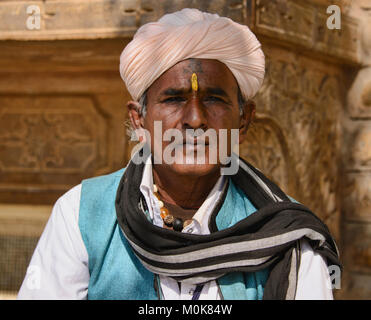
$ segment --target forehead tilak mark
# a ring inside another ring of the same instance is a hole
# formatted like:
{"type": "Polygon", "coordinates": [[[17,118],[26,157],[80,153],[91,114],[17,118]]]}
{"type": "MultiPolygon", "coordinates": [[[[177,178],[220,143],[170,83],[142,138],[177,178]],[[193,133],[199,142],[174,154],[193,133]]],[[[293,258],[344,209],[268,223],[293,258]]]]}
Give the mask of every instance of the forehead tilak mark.
{"type": "Polygon", "coordinates": [[[191,77],[191,82],[192,90],[194,91],[198,91],[198,81],[196,73],[193,73],[191,77]]]}

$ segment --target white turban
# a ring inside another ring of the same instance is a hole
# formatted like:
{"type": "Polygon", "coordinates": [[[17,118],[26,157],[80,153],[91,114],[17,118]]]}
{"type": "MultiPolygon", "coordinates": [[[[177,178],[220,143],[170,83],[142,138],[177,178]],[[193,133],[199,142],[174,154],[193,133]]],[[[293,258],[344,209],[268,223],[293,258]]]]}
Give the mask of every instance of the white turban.
{"type": "Polygon", "coordinates": [[[248,27],[235,22],[228,18],[187,8],[177,12],[165,15],[156,22],[148,23],[139,28],[132,40],[125,48],[120,57],[120,74],[125,83],[128,90],[134,100],[138,101],[148,87],[167,70],[179,62],[190,58],[215,59],[225,64],[233,74],[245,99],[249,99],[254,96],[262,85],[265,69],[265,59],[260,43],[248,27]]]}

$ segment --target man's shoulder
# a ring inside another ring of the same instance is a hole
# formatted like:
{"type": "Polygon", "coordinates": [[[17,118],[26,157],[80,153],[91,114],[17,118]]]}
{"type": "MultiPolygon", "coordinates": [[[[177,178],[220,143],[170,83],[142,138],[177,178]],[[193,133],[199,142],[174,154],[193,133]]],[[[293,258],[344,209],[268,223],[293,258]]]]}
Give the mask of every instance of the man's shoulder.
{"type": "Polygon", "coordinates": [[[76,185],[68,190],[61,196],[57,199],[56,204],[64,207],[66,206],[79,207],[82,192],[86,192],[84,191],[88,188],[90,192],[96,189],[101,189],[110,185],[116,180],[119,180],[122,176],[126,168],[122,168],[118,170],[110,173],[109,173],[88,178],[82,180],[80,184],[76,185]]]}
{"type": "Polygon", "coordinates": [[[121,178],[126,168],[127,167],[125,167],[116,171],[108,173],[101,175],[91,177],[84,179],[83,179],[81,184],[90,183],[94,183],[98,182],[101,183],[105,181],[116,180],[114,179],[121,178]]]}
{"type": "Polygon", "coordinates": [[[90,208],[92,206],[104,206],[108,203],[111,203],[113,198],[116,196],[116,192],[124,172],[126,168],[122,168],[114,172],[86,179],[82,181],[81,185],[81,189],[80,210],[86,207],[90,208]]]}

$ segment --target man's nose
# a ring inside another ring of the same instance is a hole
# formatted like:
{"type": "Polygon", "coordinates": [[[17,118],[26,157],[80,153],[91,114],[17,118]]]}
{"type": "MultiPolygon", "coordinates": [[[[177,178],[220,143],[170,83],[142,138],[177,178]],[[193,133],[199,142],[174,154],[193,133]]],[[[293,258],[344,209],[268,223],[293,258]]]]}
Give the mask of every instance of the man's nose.
{"type": "Polygon", "coordinates": [[[205,107],[199,99],[198,97],[193,97],[187,104],[185,107],[183,117],[183,129],[203,129],[205,132],[207,129],[207,125],[206,112],[205,107]]]}

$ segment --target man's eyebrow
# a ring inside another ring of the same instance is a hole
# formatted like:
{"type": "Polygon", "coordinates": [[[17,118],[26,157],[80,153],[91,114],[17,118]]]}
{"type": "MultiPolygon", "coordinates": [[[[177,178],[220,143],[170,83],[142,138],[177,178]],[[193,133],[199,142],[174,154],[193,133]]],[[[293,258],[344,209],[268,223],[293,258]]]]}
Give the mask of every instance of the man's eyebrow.
{"type": "Polygon", "coordinates": [[[218,87],[208,87],[205,89],[206,93],[211,94],[219,95],[220,96],[229,97],[229,95],[222,89],[218,87]]]}
{"type": "Polygon", "coordinates": [[[189,92],[190,91],[189,89],[181,88],[168,88],[161,92],[161,95],[174,96],[181,95],[189,92]]]}

